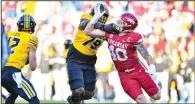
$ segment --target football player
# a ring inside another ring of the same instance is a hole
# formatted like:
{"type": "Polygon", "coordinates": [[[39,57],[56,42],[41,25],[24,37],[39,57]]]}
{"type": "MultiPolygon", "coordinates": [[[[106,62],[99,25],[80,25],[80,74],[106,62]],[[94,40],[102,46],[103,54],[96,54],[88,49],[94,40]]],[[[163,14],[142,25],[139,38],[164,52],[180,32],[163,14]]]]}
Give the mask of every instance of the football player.
{"type": "MultiPolygon", "coordinates": [[[[161,96],[160,92],[161,84],[157,79],[155,72],[156,71],[153,58],[151,56],[148,52],[144,45],[143,39],[142,35],[133,31],[137,26],[138,22],[135,16],[129,13],[123,13],[117,21],[116,25],[118,26],[118,34],[115,34],[98,30],[94,30],[94,26],[98,20],[104,12],[100,12],[100,7],[96,7],[98,8],[95,8],[95,14],[91,20],[87,25],[84,31],[84,33],[90,36],[105,36],[106,39],[108,43],[108,47],[113,61],[118,72],[122,86],[125,92],[133,99],[138,103],[151,103],[145,97],[142,92],[141,88],[143,88],[150,97],[156,100],[159,100],[161,96]],[[137,49],[139,52],[147,62],[148,66],[149,64],[149,69],[147,69],[144,65],[139,59],[137,53],[137,49]]],[[[97,27],[101,27],[105,25],[103,24],[98,24],[101,25],[97,27]]]]}
{"type": "MultiPolygon", "coordinates": [[[[101,45],[104,40],[104,38],[99,38],[97,37],[95,38],[85,34],[83,31],[89,21],[93,18],[94,14],[94,8],[93,8],[90,13],[86,13],[81,16],[81,18],[79,26],[75,36],[75,38],[72,45],[70,47],[68,52],[67,59],[66,58],[68,72],[69,80],[69,84],[72,91],[72,95],[67,98],[67,101],[71,104],[80,103],[82,99],[83,100],[86,100],[91,99],[94,94],[95,85],[96,81],[96,73],[95,69],[96,57],[96,53],[98,49],[101,45]]],[[[102,4],[99,3],[95,5],[101,6],[100,7],[101,11],[105,13],[99,17],[97,24],[105,24],[109,16],[109,13],[107,8],[102,4]]],[[[112,31],[106,28],[106,26],[101,28],[104,30],[105,31],[112,31]]],[[[115,29],[112,30],[115,31],[115,29]]]]}
{"type": "Polygon", "coordinates": [[[39,100],[37,97],[37,95],[33,87],[33,86],[29,80],[25,78],[21,72],[21,70],[24,66],[26,63],[28,59],[29,61],[29,65],[32,71],[34,71],[35,70],[37,65],[36,62],[36,51],[38,43],[38,39],[37,37],[33,35],[36,24],[32,16],[25,14],[26,15],[22,15],[17,23],[18,31],[16,32],[7,32],[8,41],[10,52],[10,54],[4,68],[3,67],[2,76],[2,86],[10,93],[9,97],[6,100],[5,104],[14,104],[15,101],[18,96],[18,95],[29,102],[29,104],[39,104],[39,100]]]}

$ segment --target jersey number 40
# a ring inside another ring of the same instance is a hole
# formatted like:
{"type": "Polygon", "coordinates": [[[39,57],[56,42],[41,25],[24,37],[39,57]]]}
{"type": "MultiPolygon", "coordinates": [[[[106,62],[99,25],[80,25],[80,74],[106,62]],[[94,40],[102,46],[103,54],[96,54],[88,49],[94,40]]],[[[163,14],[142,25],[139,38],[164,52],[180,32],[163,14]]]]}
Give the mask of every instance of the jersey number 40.
{"type": "Polygon", "coordinates": [[[111,45],[109,46],[109,50],[111,54],[113,61],[126,61],[128,58],[127,53],[125,49],[119,48],[114,49],[114,47],[115,46],[111,45]],[[118,54],[121,53],[122,53],[122,55],[118,54]]]}

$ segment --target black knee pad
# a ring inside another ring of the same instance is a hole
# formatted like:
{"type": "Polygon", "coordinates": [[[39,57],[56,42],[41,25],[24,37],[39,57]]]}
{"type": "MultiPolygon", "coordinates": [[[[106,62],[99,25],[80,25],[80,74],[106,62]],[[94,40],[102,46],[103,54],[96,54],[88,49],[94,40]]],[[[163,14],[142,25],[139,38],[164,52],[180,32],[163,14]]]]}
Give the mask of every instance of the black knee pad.
{"type": "Polygon", "coordinates": [[[30,98],[29,104],[40,104],[40,102],[37,96],[33,97],[31,100],[30,98]]]}

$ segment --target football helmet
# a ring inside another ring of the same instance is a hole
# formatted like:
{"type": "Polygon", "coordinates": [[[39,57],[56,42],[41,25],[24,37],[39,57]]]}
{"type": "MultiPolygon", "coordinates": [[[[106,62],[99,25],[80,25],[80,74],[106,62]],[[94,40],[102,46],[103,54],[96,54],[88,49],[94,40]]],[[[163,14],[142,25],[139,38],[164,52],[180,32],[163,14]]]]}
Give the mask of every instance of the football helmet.
{"type": "Polygon", "coordinates": [[[133,14],[129,13],[123,13],[118,19],[116,25],[117,23],[117,27],[118,26],[123,30],[120,32],[128,32],[134,30],[138,25],[138,20],[137,19],[133,14]]]}
{"type": "Polygon", "coordinates": [[[102,15],[104,16],[100,17],[100,19],[98,21],[105,24],[108,19],[109,15],[109,12],[106,6],[100,3],[97,3],[92,9],[90,13],[90,15],[94,16],[95,12],[94,11],[94,7],[95,9],[96,5],[100,5],[101,12],[102,11],[107,11],[102,15]]]}
{"type": "Polygon", "coordinates": [[[36,24],[33,17],[32,16],[28,14],[23,14],[25,15],[22,15],[19,19],[17,23],[18,31],[29,31],[31,34],[34,33],[36,24]]]}

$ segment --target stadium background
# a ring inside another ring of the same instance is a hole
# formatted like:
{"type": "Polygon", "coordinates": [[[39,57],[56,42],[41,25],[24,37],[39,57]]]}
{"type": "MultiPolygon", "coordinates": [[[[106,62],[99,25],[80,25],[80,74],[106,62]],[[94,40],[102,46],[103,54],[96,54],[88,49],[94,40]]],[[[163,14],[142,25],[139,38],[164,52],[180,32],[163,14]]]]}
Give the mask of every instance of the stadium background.
{"type": "MultiPolygon", "coordinates": [[[[195,38],[194,25],[195,3],[192,1],[172,1],[167,2],[161,1],[113,1],[105,0],[107,1],[100,1],[108,7],[110,13],[110,17],[107,23],[113,22],[116,18],[118,16],[125,11],[133,13],[138,18],[139,24],[136,31],[143,34],[146,46],[149,52],[153,57],[155,59],[158,75],[163,84],[162,93],[162,98],[157,102],[168,102],[176,103],[181,102],[185,103],[194,102],[194,63],[195,59],[194,54],[194,36],[195,38]]],[[[65,100],[71,93],[69,87],[65,59],[69,45],[74,38],[74,34],[76,31],[79,24],[79,20],[82,13],[89,12],[96,2],[86,1],[2,1],[2,21],[5,25],[6,31],[13,31],[17,30],[16,22],[20,16],[24,13],[30,14],[34,17],[37,24],[35,35],[39,38],[39,44],[37,52],[38,66],[37,70],[33,72],[29,71],[29,66],[25,66],[23,69],[24,76],[28,77],[34,86],[40,100],[45,103],[47,102],[54,103],[67,101],[65,100]]],[[[102,102],[119,103],[124,103],[133,102],[124,92],[120,84],[116,69],[114,67],[107,48],[107,44],[105,41],[97,53],[98,59],[96,65],[97,74],[96,93],[93,99],[85,102],[89,102],[98,103],[102,102]]],[[[1,88],[4,95],[8,95],[5,89],[1,88]]],[[[23,102],[23,99],[19,98],[18,97],[17,102],[23,102]]]]}

